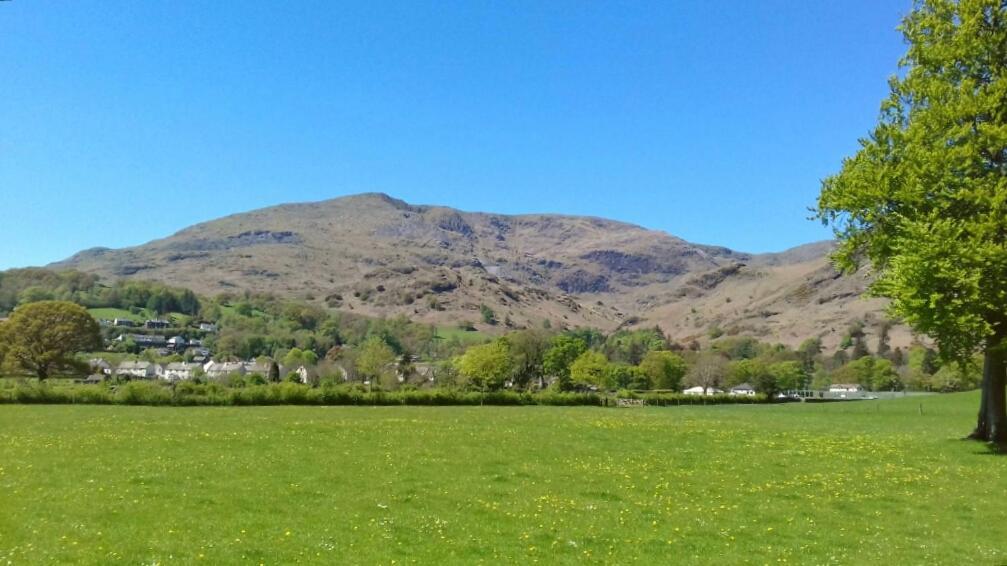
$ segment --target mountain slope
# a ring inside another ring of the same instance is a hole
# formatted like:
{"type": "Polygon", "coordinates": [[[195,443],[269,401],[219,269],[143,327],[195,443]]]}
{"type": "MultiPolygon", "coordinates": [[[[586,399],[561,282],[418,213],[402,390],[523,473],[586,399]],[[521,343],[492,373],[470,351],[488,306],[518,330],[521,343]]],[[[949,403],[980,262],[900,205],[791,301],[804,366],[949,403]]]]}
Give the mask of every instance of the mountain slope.
{"type": "Polygon", "coordinates": [[[545,318],[558,325],[590,325],[609,330],[622,326],[659,324],[677,339],[703,338],[712,327],[792,343],[812,335],[823,335],[828,343],[836,341],[852,319],[879,315],[882,303],[859,299],[863,281],[838,277],[827,263],[828,243],[811,244],[776,254],[751,255],[723,248],[693,244],[661,232],[606,219],[555,215],[505,215],[465,212],[443,207],[411,205],[381,194],[364,194],[320,202],[275,206],[192,226],[169,237],[132,248],[86,250],[52,267],[77,269],[112,278],[141,278],[190,287],[202,293],[248,290],[323,301],[332,307],[372,315],[403,315],[436,324],[479,321],[479,305],[486,304],[514,326],[538,326],[545,318]]]}

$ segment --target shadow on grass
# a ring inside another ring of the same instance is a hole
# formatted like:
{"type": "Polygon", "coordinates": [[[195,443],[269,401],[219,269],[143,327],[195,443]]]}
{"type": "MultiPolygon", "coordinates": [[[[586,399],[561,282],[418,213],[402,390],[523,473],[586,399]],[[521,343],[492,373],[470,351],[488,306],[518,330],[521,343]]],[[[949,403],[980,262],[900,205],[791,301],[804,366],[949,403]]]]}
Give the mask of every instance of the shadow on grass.
{"type": "Polygon", "coordinates": [[[965,437],[960,440],[973,442],[978,447],[982,448],[973,453],[979,455],[999,456],[1003,456],[1007,455],[1007,441],[995,442],[991,442],[971,437],[965,437]]]}

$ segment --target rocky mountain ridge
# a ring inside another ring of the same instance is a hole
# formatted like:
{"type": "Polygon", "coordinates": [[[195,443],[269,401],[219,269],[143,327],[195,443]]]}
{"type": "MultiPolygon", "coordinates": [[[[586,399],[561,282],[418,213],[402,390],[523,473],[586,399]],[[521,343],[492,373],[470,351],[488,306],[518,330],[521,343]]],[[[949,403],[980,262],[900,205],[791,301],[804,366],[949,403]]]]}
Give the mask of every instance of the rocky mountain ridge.
{"type": "MultiPolygon", "coordinates": [[[[558,326],[588,325],[606,329],[658,324],[676,340],[702,340],[716,334],[744,334],[792,345],[810,336],[821,336],[827,344],[837,343],[852,320],[882,321],[884,302],[859,298],[866,284],[863,277],[840,277],[827,261],[831,242],[812,243],[779,253],[751,254],[688,242],[663,232],[603,218],[543,214],[509,215],[461,211],[441,206],[413,205],[383,194],[371,193],[318,202],[278,205],[195,225],[166,238],[125,249],[93,248],[51,266],[101,274],[105,277],[152,279],[210,294],[247,290],[322,302],[330,307],[376,316],[404,315],[433,324],[479,323],[481,305],[488,305],[500,319],[496,327],[540,326],[546,319],[558,326]]],[[[905,330],[893,334],[893,345],[910,340],[905,330]]]]}

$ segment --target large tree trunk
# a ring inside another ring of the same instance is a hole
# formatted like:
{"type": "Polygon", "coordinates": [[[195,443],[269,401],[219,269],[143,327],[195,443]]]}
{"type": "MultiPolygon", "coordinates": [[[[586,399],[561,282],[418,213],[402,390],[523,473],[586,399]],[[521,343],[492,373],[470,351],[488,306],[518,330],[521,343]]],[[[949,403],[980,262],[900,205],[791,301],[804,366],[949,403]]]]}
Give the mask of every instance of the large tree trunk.
{"type": "Polygon", "coordinates": [[[969,438],[1000,443],[1007,442],[1007,393],[1004,388],[1007,383],[1007,352],[1005,352],[1005,339],[1007,339],[1007,329],[999,326],[994,335],[987,340],[984,358],[982,390],[980,406],[976,428],[969,436],[969,438]]]}
{"type": "Polygon", "coordinates": [[[1007,362],[1004,351],[999,347],[994,350],[994,357],[993,370],[990,374],[989,390],[987,394],[987,420],[989,429],[988,440],[997,443],[1004,443],[1007,439],[1007,398],[1005,398],[1005,381],[1007,381],[1007,362]]]}
{"type": "Polygon", "coordinates": [[[989,437],[989,422],[987,417],[990,386],[990,379],[992,371],[992,367],[991,352],[987,351],[984,357],[983,374],[983,378],[981,386],[981,398],[976,427],[967,437],[967,439],[986,441],[989,437]]]}

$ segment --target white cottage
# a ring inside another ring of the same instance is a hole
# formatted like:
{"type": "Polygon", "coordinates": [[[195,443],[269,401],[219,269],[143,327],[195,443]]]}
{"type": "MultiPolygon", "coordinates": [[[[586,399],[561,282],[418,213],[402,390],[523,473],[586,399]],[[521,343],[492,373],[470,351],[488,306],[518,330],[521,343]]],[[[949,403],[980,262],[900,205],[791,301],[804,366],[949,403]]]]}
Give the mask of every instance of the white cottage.
{"type": "Polygon", "coordinates": [[[177,362],[165,365],[162,378],[168,381],[176,381],[192,379],[195,375],[196,371],[202,368],[202,364],[194,363],[177,362]]]}
{"type": "Polygon", "coordinates": [[[119,364],[115,370],[115,374],[118,375],[144,379],[151,379],[157,377],[163,372],[163,368],[158,364],[146,361],[124,361],[119,364]]]}
{"type": "Polygon", "coordinates": [[[219,378],[234,374],[245,375],[245,365],[241,362],[217,362],[211,361],[203,366],[207,377],[214,378],[219,378]]]}
{"type": "Polygon", "coordinates": [[[733,396],[754,396],[756,393],[755,389],[748,383],[743,383],[733,387],[729,390],[729,394],[733,396]]]}
{"type": "Polygon", "coordinates": [[[722,394],[723,390],[712,387],[708,388],[705,388],[701,386],[695,386],[684,390],[683,393],[687,395],[707,395],[722,394]]]}

